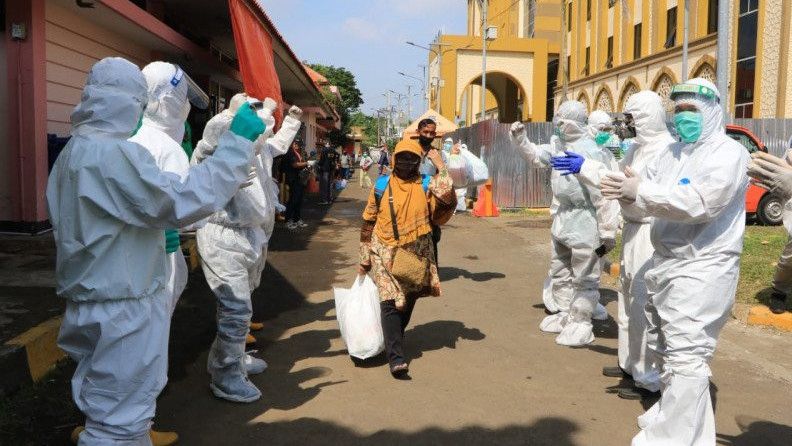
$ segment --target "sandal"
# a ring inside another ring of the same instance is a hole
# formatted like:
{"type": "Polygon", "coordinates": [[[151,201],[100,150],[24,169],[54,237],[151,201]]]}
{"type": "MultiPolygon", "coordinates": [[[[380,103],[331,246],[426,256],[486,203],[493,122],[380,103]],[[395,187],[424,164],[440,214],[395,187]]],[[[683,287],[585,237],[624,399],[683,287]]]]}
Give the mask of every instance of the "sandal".
{"type": "Polygon", "coordinates": [[[395,366],[392,366],[390,370],[393,377],[397,379],[402,379],[406,377],[409,371],[408,363],[403,363],[395,366]]]}

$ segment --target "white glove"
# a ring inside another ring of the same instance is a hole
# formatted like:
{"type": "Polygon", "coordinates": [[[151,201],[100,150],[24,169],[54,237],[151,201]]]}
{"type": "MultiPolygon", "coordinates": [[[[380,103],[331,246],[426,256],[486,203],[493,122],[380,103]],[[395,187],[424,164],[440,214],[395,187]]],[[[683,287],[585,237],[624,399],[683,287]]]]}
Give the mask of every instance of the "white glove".
{"type": "Polygon", "coordinates": [[[610,200],[618,200],[628,202],[634,202],[637,196],[638,190],[641,180],[632,169],[626,167],[624,174],[617,172],[609,173],[601,180],[600,187],[603,197],[610,200]]]}
{"type": "Polygon", "coordinates": [[[301,108],[300,108],[296,106],[291,106],[288,112],[288,115],[293,118],[299,121],[301,117],[303,112],[302,112],[301,108]]]}
{"type": "Polygon", "coordinates": [[[194,154],[195,159],[196,163],[200,163],[207,158],[213,154],[216,150],[217,146],[211,146],[202,139],[197,145],[194,154]]]}
{"type": "Polygon", "coordinates": [[[267,110],[272,114],[277,107],[277,102],[273,99],[268,97],[267,96],[262,103],[263,105],[263,109],[267,110]]]}
{"type": "Polygon", "coordinates": [[[748,175],[755,179],[758,184],[768,190],[773,194],[782,198],[785,202],[792,198],[792,166],[785,160],[762,152],[758,152],[752,155],[752,161],[749,166],[748,171],[748,175]]]}
{"type": "Polygon", "coordinates": [[[518,145],[521,146],[528,144],[528,139],[525,130],[524,124],[518,121],[513,123],[510,127],[510,134],[513,142],[518,145]]]}

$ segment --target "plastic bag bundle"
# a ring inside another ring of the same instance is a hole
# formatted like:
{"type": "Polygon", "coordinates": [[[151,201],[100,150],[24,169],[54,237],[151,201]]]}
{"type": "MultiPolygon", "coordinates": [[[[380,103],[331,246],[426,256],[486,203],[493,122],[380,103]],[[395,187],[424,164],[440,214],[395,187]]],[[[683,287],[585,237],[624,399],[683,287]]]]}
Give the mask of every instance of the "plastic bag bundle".
{"type": "Polygon", "coordinates": [[[448,157],[447,170],[453,182],[453,188],[464,188],[468,186],[470,180],[469,175],[469,169],[468,164],[462,155],[455,155],[453,154],[448,157]]]}
{"type": "MultiPolygon", "coordinates": [[[[487,166],[483,161],[468,150],[462,147],[461,153],[465,160],[467,165],[469,181],[468,186],[476,186],[485,184],[489,178],[489,171],[487,166]]],[[[456,184],[453,186],[457,187],[456,184]]]]}
{"type": "Polygon", "coordinates": [[[341,335],[351,356],[361,359],[368,359],[384,351],[384,339],[381,322],[380,300],[376,286],[368,275],[357,276],[352,288],[348,289],[334,288],[334,296],[337,318],[341,335]]]}

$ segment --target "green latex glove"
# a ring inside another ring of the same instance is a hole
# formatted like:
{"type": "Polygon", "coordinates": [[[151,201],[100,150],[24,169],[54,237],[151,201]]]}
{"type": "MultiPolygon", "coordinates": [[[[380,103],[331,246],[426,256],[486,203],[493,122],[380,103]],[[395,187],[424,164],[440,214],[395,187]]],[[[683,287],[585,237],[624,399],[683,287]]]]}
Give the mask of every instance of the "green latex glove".
{"type": "Polygon", "coordinates": [[[176,252],[180,249],[180,238],[178,230],[174,229],[165,230],[165,249],[166,253],[170,254],[176,252]]]}
{"type": "Polygon", "coordinates": [[[251,141],[255,141],[258,137],[265,132],[266,126],[262,120],[258,117],[256,113],[248,104],[245,104],[240,107],[233,119],[230,127],[230,131],[237,135],[245,138],[251,141]]]}

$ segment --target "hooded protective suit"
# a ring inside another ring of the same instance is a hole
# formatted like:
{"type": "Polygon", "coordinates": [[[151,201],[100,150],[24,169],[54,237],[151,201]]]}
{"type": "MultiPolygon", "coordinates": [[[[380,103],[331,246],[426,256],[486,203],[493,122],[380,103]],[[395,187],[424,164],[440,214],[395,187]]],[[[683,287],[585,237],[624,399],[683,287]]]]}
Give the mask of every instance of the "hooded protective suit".
{"type": "MultiPolygon", "coordinates": [[[[644,309],[647,302],[647,293],[644,275],[649,270],[654,250],[650,238],[651,217],[639,213],[627,206],[621,210],[624,221],[622,241],[623,245],[620,273],[621,289],[618,300],[619,316],[618,358],[620,367],[632,376],[636,386],[655,392],[660,390],[658,358],[648,346],[646,317],[644,309]]],[[[618,171],[630,167],[640,178],[646,178],[648,168],[662,151],[675,141],[667,130],[664,106],[660,97],[652,91],[643,91],[629,97],[623,113],[632,115],[636,133],[635,141],[623,160],[619,161],[618,171]]],[[[582,165],[578,176],[587,184],[595,185],[610,167],[587,159],[582,165]]]]}
{"type": "MultiPolygon", "coordinates": [[[[153,62],[142,69],[148,88],[148,104],[144,113],[142,124],[135,135],[129,140],[142,146],[153,156],[157,165],[161,170],[178,175],[181,179],[185,178],[190,166],[187,156],[181,145],[185,128],[185,121],[190,110],[190,105],[187,98],[188,87],[187,82],[178,82],[176,86],[171,83],[175,78],[178,68],[170,63],[160,62],[153,62]]],[[[173,307],[187,284],[188,270],[184,257],[176,245],[174,250],[166,248],[169,266],[168,281],[168,288],[173,298],[173,307]]],[[[175,244],[178,245],[178,230],[166,230],[166,246],[168,237],[175,237],[175,244]]]]}
{"type": "Polygon", "coordinates": [[[610,151],[617,159],[621,159],[621,141],[618,136],[613,133],[613,120],[609,114],[601,110],[595,110],[589,115],[588,122],[589,133],[598,145],[610,151]],[[603,136],[607,133],[607,139],[603,141],[598,140],[603,136]]]}
{"type": "MultiPolygon", "coordinates": [[[[467,186],[460,188],[455,188],[456,198],[457,196],[457,201],[456,212],[463,212],[467,211],[467,206],[466,197],[468,190],[467,186]]],[[[461,144],[461,150],[468,150],[467,144],[461,144]]],[[[449,137],[446,141],[446,146],[450,141],[453,145],[453,141],[449,137]]],[[[447,153],[444,149],[443,154],[447,153]]],[[[448,158],[446,157],[444,161],[448,158]]]]}
{"type": "MultiPolygon", "coordinates": [[[[640,432],[631,443],[636,446],[680,444],[691,445],[715,445],[715,424],[709,389],[710,370],[709,363],[715,349],[719,332],[728,318],[736,292],[745,223],[745,194],[748,184],[746,172],[748,154],[744,148],[725,134],[723,113],[717,99],[688,93],[672,96],[677,105],[693,105],[702,115],[702,130],[698,139],[691,143],[676,143],[659,152],[646,170],[645,177],[623,179],[618,189],[622,197],[625,214],[652,218],[651,238],[655,251],[651,268],[645,275],[648,292],[649,344],[663,357],[662,399],[639,418],[640,432]],[[634,202],[629,203],[630,190],[636,190],[634,202]]],[[[717,95],[717,88],[709,81],[698,78],[685,83],[705,87],[717,95]]],[[[603,194],[611,194],[603,180],[603,194]]]]}
{"type": "MultiPolygon", "coordinates": [[[[251,293],[258,287],[265,264],[268,241],[274,226],[277,197],[271,175],[273,155],[285,153],[301,124],[294,116],[287,116],[280,131],[272,138],[267,131],[254,142],[257,155],[250,166],[255,175],[246,187],[241,188],[225,209],[211,216],[207,225],[197,231],[197,241],[205,277],[217,298],[218,306],[217,316],[218,330],[209,354],[207,368],[212,378],[210,386],[215,396],[237,402],[251,402],[260,398],[260,392],[248,379],[245,364],[245,340],[252,315],[251,293]]],[[[261,103],[258,99],[240,93],[232,98],[229,108],[211,119],[207,124],[203,138],[197,145],[193,162],[199,163],[214,150],[217,135],[223,132],[237,108],[246,103],[257,104],[259,117],[269,126],[275,124],[270,112],[275,109],[272,100],[261,103]]]]}
{"type": "MultiPolygon", "coordinates": [[[[562,176],[554,170],[551,179],[553,193],[552,216],[552,255],[550,273],[553,298],[559,309],[559,313],[546,317],[539,327],[544,331],[559,333],[556,342],[562,345],[578,346],[588,344],[594,340],[591,321],[599,296],[599,284],[601,269],[599,256],[594,252],[607,240],[614,240],[618,222],[616,207],[603,200],[597,188],[586,186],[573,176],[562,176]]],[[[584,105],[577,101],[567,101],[560,106],[553,120],[557,134],[550,144],[536,145],[528,140],[522,123],[513,123],[511,129],[511,138],[523,157],[530,163],[543,167],[550,166],[551,157],[565,154],[564,150],[574,151],[588,158],[610,165],[614,160],[610,153],[600,149],[588,135],[586,127],[586,110],[584,105]]]]}
{"type": "Polygon", "coordinates": [[[224,207],[247,176],[247,168],[253,155],[252,142],[229,131],[223,135],[215,155],[201,166],[191,169],[183,181],[178,175],[161,171],[150,153],[142,147],[126,140],[135,129],[147,100],[146,80],[135,65],[121,58],[106,58],[95,64],[88,75],[81,102],[72,113],[72,137],[55,163],[48,181],[47,200],[57,248],[56,277],[58,294],[68,300],[57,344],[78,363],[72,382],[74,402],[86,416],[86,429],[80,436],[80,445],[113,444],[150,445],[149,431],[157,397],[167,381],[167,343],[170,320],[171,296],[167,290],[167,259],[164,252],[164,229],[184,226],[195,222],[224,207]]]}

